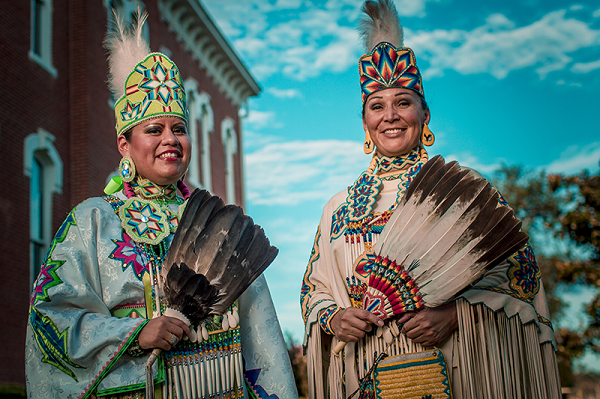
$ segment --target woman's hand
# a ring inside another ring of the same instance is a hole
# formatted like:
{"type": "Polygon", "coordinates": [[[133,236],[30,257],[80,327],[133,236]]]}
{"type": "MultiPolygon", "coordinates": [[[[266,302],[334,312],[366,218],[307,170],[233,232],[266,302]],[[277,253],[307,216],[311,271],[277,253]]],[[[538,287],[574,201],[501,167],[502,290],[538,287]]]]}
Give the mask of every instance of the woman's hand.
{"type": "Polygon", "coordinates": [[[159,348],[165,350],[170,350],[176,343],[171,345],[170,341],[175,334],[178,343],[184,336],[189,336],[190,331],[187,325],[182,321],[176,318],[166,316],[162,316],[151,320],[142,328],[139,334],[138,339],[141,349],[150,349],[159,348]]]}
{"type": "Polygon", "coordinates": [[[457,318],[457,314],[455,302],[451,302],[435,308],[427,308],[421,311],[408,313],[402,316],[398,322],[405,323],[402,329],[402,333],[415,342],[427,347],[435,346],[439,345],[447,339],[458,326],[457,318]]]}
{"type": "Polygon", "coordinates": [[[338,339],[345,342],[356,342],[372,329],[371,323],[383,327],[384,322],[372,313],[365,310],[352,307],[349,307],[338,312],[331,321],[330,325],[338,339]]]}

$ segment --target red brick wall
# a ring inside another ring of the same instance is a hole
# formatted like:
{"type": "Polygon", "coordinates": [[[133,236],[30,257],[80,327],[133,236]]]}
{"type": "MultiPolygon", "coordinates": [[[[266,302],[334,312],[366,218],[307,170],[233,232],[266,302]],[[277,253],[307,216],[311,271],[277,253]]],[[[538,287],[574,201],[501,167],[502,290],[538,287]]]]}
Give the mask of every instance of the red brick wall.
{"type": "MultiPolygon", "coordinates": [[[[0,180],[3,184],[0,196],[0,271],[2,278],[0,293],[0,384],[25,384],[24,365],[25,333],[30,290],[29,209],[29,178],[24,175],[24,139],[41,127],[56,138],[54,144],[63,162],[63,192],[53,197],[53,232],[58,228],[71,208],[88,197],[101,195],[108,175],[117,168],[120,157],[116,148],[116,134],[114,128],[114,112],[109,105],[109,92],[106,86],[107,64],[105,51],[102,46],[107,24],[107,13],[102,1],[53,1],[53,65],[59,75],[55,78],[46,70],[28,57],[30,46],[30,1],[3,1],[0,16],[0,51],[0,73],[4,79],[0,89],[3,100],[0,110],[0,180]]],[[[220,129],[221,121],[226,117],[232,118],[239,137],[238,109],[225,96],[192,57],[160,18],[156,4],[146,0],[149,13],[150,43],[152,50],[157,51],[161,44],[169,49],[184,78],[192,77],[199,82],[199,90],[209,93],[214,114],[215,129],[211,134],[212,172],[213,192],[225,198],[224,153],[220,129]]],[[[239,204],[243,203],[241,178],[239,152],[236,161],[236,197],[239,204]]]]}
{"type": "MultiPolygon", "coordinates": [[[[68,38],[68,10],[65,2],[54,1],[53,34],[55,38],[53,49],[53,65],[59,73],[55,79],[49,72],[37,63],[29,59],[30,41],[30,1],[14,2],[3,2],[0,18],[0,39],[2,54],[0,58],[0,74],[4,77],[1,92],[4,100],[0,109],[0,157],[2,164],[0,171],[2,190],[0,194],[0,272],[2,276],[2,288],[0,292],[1,313],[0,344],[0,383],[24,383],[24,355],[25,335],[30,289],[29,210],[29,178],[24,175],[24,139],[41,128],[52,134],[56,139],[54,144],[66,166],[69,162],[69,142],[67,133],[69,125],[68,54],[68,43],[58,38],[68,38]]],[[[54,212],[53,229],[57,228],[71,206],[68,195],[70,188],[69,170],[64,168],[63,195],[54,195],[54,212]]]]}
{"type": "MultiPolygon", "coordinates": [[[[171,50],[171,58],[177,65],[184,81],[190,77],[195,79],[199,85],[199,92],[203,91],[209,94],[214,116],[214,128],[210,135],[210,141],[212,173],[212,189],[214,194],[226,199],[225,166],[224,149],[221,137],[221,122],[227,117],[234,119],[236,132],[240,136],[238,110],[208,75],[206,70],[200,67],[200,65],[177,39],[175,34],[170,31],[166,22],[162,20],[159,14],[157,5],[147,1],[146,6],[149,14],[148,21],[150,36],[150,46],[152,51],[159,51],[160,44],[171,50]]],[[[239,167],[236,167],[236,196],[238,205],[243,203],[242,192],[242,181],[239,167]]],[[[241,154],[241,147],[238,136],[238,155],[235,166],[239,165],[239,154],[241,154]]]]}

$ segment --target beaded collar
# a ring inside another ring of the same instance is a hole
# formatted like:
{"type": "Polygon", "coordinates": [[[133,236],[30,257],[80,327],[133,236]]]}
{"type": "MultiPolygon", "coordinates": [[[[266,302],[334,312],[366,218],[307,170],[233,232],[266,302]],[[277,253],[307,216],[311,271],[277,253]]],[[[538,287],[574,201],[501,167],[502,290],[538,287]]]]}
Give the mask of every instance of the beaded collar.
{"type": "Polygon", "coordinates": [[[176,185],[159,186],[148,180],[139,177],[130,183],[132,190],[136,195],[124,201],[119,201],[116,212],[120,219],[122,227],[129,237],[137,242],[153,245],[157,245],[177,229],[186,202],[177,196],[176,185]],[[180,204],[176,211],[171,210],[168,204],[180,204]]]}
{"type": "Polygon", "coordinates": [[[350,243],[355,242],[360,235],[366,242],[371,240],[371,234],[380,234],[407,188],[428,158],[426,150],[422,147],[417,147],[404,156],[394,158],[374,156],[368,169],[360,175],[353,185],[348,188],[348,195],[345,202],[338,207],[332,216],[332,222],[330,236],[331,240],[336,239],[343,233],[346,237],[346,241],[350,243]],[[398,180],[398,188],[396,200],[389,209],[377,215],[372,211],[383,180],[398,180]],[[400,169],[396,172],[384,176],[380,176],[374,172],[377,167],[378,171],[400,169]]]}
{"type": "Polygon", "coordinates": [[[176,201],[177,197],[177,187],[175,183],[165,186],[161,186],[154,183],[147,179],[136,177],[130,184],[136,195],[144,199],[161,199],[169,201],[176,201]]]}
{"type": "MultiPolygon", "coordinates": [[[[385,178],[386,181],[393,176],[394,179],[400,178],[398,197],[404,192],[400,186],[404,181],[403,177],[408,173],[421,157],[418,149],[414,149],[402,156],[396,157],[388,157],[375,155],[368,169],[360,175],[353,185],[349,187],[347,201],[349,222],[356,222],[360,221],[367,216],[372,213],[373,206],[380,191],[381,185],[383,179],[375,173],[375,168],[378,168],[378,173],[391,171],[399,168],[399,172],[385,178]]],[[[397,202],[391,207],[395,208],[397,202]]]]}

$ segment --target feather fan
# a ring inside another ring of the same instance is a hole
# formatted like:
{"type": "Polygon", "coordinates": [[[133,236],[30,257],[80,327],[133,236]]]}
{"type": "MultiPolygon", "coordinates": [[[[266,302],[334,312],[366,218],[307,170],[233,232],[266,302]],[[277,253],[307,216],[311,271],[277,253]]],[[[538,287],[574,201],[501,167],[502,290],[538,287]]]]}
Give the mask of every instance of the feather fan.
{"type": "MultiPolygon", "coordinates": [[[[476,282],[483,274],[526,244],[529,236],[520,230],[521,221],[515,217],[510,208],[498,205],[499,195],[485,179],[477,177],[469,170],[462,170],[456,162],[445,163],[441,156],[436,156],[424,165],[408,188],[396,211],[389,220],[372,250],[364,253],[355,263],[356,270],[370,271],[362,307],[383,319],[394,317],[423,307],[437,307],[449,301],[470,284],[476,282]]],[[[345,343],[341,343],[333,350],[338,353],[345,343]]]]}
{"type": "MultiPolygon", "coordinates": [[[[262,228],[254,223],[252,219],[244,213],[241,207],[234,205],[225,205],[221,199],[203,190],[196,189],[189,198],[161,271],[159,286],[163,293],[167,308],[165,315],[177,317],[189,325],[197,325],[209,315],[222,315],[262,272],[270,265],[277,255],[278,249],[271,245],[262,228]]],[[[153,397],[152,385],[152,365],[160,353],[160,349],[155,349],[146,364],[147,372],[147,397],[153,397]]]]}
{"type": "Polygon", "coordinates": [[[403,28],[400,23],[397,11],[392,0],[380,0],[374,1],[370,0],[365,2],[360,10],[364,13],[364,17],[359,21],[358,30],[366,52],[371,51],[375,46],[381,42],[387,42],[398,48],[403,46],[403,28]]]}

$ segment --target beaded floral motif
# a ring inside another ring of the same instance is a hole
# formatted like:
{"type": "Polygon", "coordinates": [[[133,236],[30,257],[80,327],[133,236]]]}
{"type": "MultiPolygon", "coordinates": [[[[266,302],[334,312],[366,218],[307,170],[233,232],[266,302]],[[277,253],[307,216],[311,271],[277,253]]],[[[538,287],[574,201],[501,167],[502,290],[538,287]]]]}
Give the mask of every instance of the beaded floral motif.
{"type": "Polygon", "coordinates": [[[142,245],[138,244],[127,235],[124,231],[122,234],[122,240],[112,239],[116,246],[116,247],[108,257],[112,259],[121,260],[123,263],[122,267],[124,272],[128,267],[132,268],[137,278],[142,281],[144,274],[148,272],[147,268],[148,258],[142,245]]]}
{"type": "Polygon", "coordinates": [[[158,205],[153,202],[134,197],[127,200],[120,210],[120,217],[122,222],[122,226],[129,236],[138,242],[144,242],[150,244],[157,244],[167,237],[171,232],[170,224],[168,223],[166,214],[162,211],[158,205]]]}
{"type": "Polygon", "coordinates": [[[43,355],[42,361],[51,365],[77,380],[77,377],[69,367],[79,368],[83,367],[71,361],[68,351],[67,341],[69,328],[59,331],[55,324],[48,316],[44,316],[37,310],[36,305],[39,301],[43,301],[47,302],[51,301],[48,291],[51,287],[62,284],[62,280],[58,276],[56,272],[65,262],[64,260],[56,260],[52,259],[53,251],[57,244],[62,242],[66,239],[69,229],[77,224],[73,211],[71,211],[57,232],[49,250],[45,261],[41,268],[40,273],[34,285],[30,303],[29,322],[31,326],[34,338],[43,355]]]}
{"type": "Polygon", "coordinates": [[[372,212],[373,205],[375,202],[375,198],[380,191],[381,179],[377,176],[364,171],[352,186],[348,188],[348,196],[346,200],[348,208],[348,221],[359,221],[372,212]]]}
{"type": "Polygon", "coordinates": [[[396,203],[399,203],[403,197],[407,189],[414,178],[418,173],[421,169],[424,163],[419,162],[410,168],[406,173],[399,177],[398,189],[396,203]]]}
{"type": "MultiPolygon", "coordinates": [[[[376,196],[379,191],[379,187],[367,189],[363,188],[362,192],[373,196],[369,198],[360,198],[356,197],[355,203],[364,205],[361,209],[362,217],[357,220],[351,216],[351,205],[348,201],[340,206],[332,216],[331,240],[338,238],[344,232],[345,238],[348,243],[353,243],[357,240],[357,236],[362,236],[364,242],[367,250],[371,248],[372,238],[372,234],[380,234],[391,216],[395,208],[402,198],[408,187],[416,175],[422,168],[424,162],[417,162],[407,170],[402,172],[399,178],[396,202],[387,210],[375,217],[372,208],[376,196]],[[369,204],[369,208],[364,204],[369,204]]],[[[357,184],[366,173],[366,172],[357,180],[357,184]]],[[[349,192],[356,184],[349,189],[349,192]]],[[[353,192],[357,194],[359,190],[353,192]]],[[[359,214],[356,210],[354,214],[359,214]]]]}
{"type": "Polygon", "coordinates": [[[328,334],[333,335],[334,333],[332,329],[330,324],[331,320],[341,309],[340,307],[336,306],[330,306],[330,307],[320,312],[319,323],[324,332],[328,334]]]}
{"type": "Polygon", "coordinates": [[[541,272],[537,264],[534,253],[528,243],[524,247],[507,259],[513,266],[508,269],[508,275],[511,288],[523,299],[531,302],[539,290],[540,284],[541,272]]]}
{"type": "Polygon", "coordinates": [[[395,169],[404,169],[408,165],[414,165],[419,159],[419,152],[413,149],[412,151],[408,153],[405,157],[394,157],[380,156],[378,159],[378,167],[381,172],[387,172],[391,171],[395,169]]]}
{"type": "Polygon", "coordinates": [[[343,231],[348,217],[348,207],[346,203],[341,204],[333,214],[332,217],[332,223],[330,235],[330,241],[339,237],[343,231]]]}
{"type": "Polygon", "coordinates": [[[160,198],[165,200],[169,200],[173,201],[177,199],[177,194],[176,184],[170,184],[166,186],[161,186],[156,184],[149,180],[138,177],[138,178],[131,182],[131,186],[135,193],[141,197],[147,199],[151,199],[160,198]]]}

